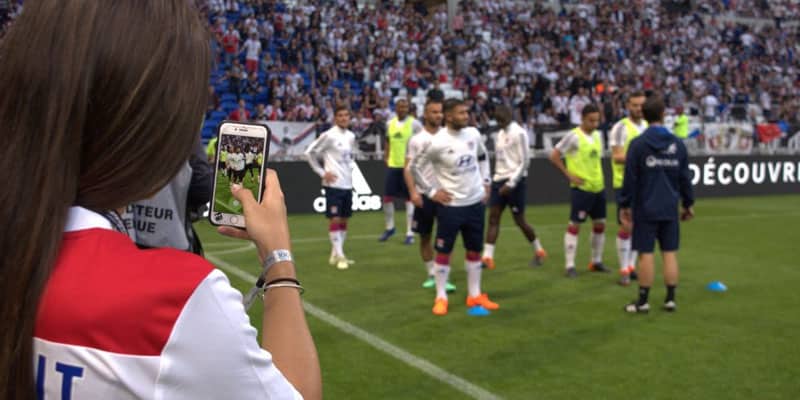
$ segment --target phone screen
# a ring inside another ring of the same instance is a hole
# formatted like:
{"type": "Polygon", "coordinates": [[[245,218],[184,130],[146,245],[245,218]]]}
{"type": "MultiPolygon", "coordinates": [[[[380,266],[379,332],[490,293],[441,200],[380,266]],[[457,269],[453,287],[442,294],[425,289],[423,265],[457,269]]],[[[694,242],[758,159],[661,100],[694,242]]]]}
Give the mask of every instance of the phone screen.
{"type": "Polygon", "coordinates": [[[224,122],[220,125],[217,143],[214,188],[212,196],[212,206],[209,215],[211,222],[216,225],[227,225],[241,227],[245,226],[242,206],[233,196],[230,188],[232,184],[238,183],[250,190],[257,199],[261,199],[265,169],[267,161],[270,131],[266,126],[255,124],[224,122]]]}

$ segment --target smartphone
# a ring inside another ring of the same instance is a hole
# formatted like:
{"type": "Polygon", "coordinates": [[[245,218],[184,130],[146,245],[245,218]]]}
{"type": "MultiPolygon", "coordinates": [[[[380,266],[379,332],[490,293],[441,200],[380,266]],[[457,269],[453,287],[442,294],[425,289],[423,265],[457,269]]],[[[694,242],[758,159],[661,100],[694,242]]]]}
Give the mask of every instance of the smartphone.
{"type": "Polygon", "coordinates": [[[223,121],[218,128],[218,136],[215,161],[215,172],[209,219],[213,225],[245,228],[246,224],[242,205],[232,196],[231,185],[237,182],[252,191],[260,203],[263,192],[263,181],[265,176],[271,136],[271,132],[266,125],[228,121],[223,121]]]}

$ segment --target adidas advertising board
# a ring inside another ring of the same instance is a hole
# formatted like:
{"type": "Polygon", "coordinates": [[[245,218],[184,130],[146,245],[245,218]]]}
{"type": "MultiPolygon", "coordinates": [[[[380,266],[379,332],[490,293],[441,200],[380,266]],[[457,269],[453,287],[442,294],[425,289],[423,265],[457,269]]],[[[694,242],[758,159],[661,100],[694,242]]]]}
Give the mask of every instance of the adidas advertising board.
{"type": "MultiPolygon", "coordinates": [[[[376,211],[381,209],[382,205],[381,196],[373,194],[371,187],[365,178],[357,163],[355,164],[352,173],[353,190],[352,207],[353,211],[376,211]]],[[[325,189],[320,189],[320,196],[313,200],[313,208],[316,213],[324,213],[326,209],[325,189]]]]}

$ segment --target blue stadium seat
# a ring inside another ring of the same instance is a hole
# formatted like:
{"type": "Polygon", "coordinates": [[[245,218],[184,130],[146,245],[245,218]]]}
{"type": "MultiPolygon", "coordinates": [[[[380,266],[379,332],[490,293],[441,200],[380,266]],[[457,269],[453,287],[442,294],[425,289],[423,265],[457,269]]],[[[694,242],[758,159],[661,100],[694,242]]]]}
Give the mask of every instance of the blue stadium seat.
{"type": "Polygon", "coordinates": [[[234,102],[234,104],[237,100],[235,94],[231,93],[222,93],[220,97],[221,102],[225,103],[226,102],[234,102]]]}
{"type": "Polygon", "coordinates": [[[202,131],[201,135],[202,139],[206,139],[205,143],[207,143],[207,139],[209,139],[213,138],[216,134],[216,129],[206,128],[205,127],[202,131]]]}
{"type": "Polygon", "coordinates": [[[213,111],[209,119],[212,120],[217,120],[219,121],[225,119],[227,115],[224,111],[213,111]]]}
{"type": "Polygon", "coordinates": [[[266,90],[265,91],[256,95],[254,99],[254,103],[259,104],[266,104],[268,101],[268,94],[266,90]]]}
{"type": "Polygon", "coordinates": [[[225,114],[226,115],[239,106],[236,102],[223,102],[221,105],[223,110],[225,114]]]}

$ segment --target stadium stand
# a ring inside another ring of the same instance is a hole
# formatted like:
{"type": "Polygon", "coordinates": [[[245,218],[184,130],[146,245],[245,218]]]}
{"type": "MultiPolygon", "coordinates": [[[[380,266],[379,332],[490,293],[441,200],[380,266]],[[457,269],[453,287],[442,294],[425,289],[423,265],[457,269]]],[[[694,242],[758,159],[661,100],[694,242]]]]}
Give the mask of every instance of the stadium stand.
{"type": "MultiPolygon", "coordinates": [[[[330,125],[334,103],[345,102],[358,112],[359,126],[371,133],[381,134],[371,122],[388,119],[396,96],[408,96],[419,111],[430,89],[449,97],[463,98],[470,104],[472,123],[486,133],[493,123],[488,113],[494,103],[512,106],[515,120],[536,133],[558,130],[576,122],[582,106],[590,102],[600,104],[604,130],[623,115],[624,94],[635,89],[664,92],[670,113],[679,107],[701,123],[736,121],[751,124],[775,123],[783,129],[784,141],[800,128],[800,66],[798,62],[798,2],[790,0],[661,1],[647,0],[461,2],[450,32],[444,5],[430,9],[403,1],[354,1],[284,2],[272,0],[195,0],[207,15],[217,64],[210,78],[211,98],[202,137],[212,137],[219,123],[238,107],[238,99],[243,99],[253,119],[317,123],[319,133],[330,125]]],[[[8,3],[13,18],[21,2],[2,0],[0,7],[8,3]]],[[[541,148],[541,138],[534,141],[541,148]]]]}

